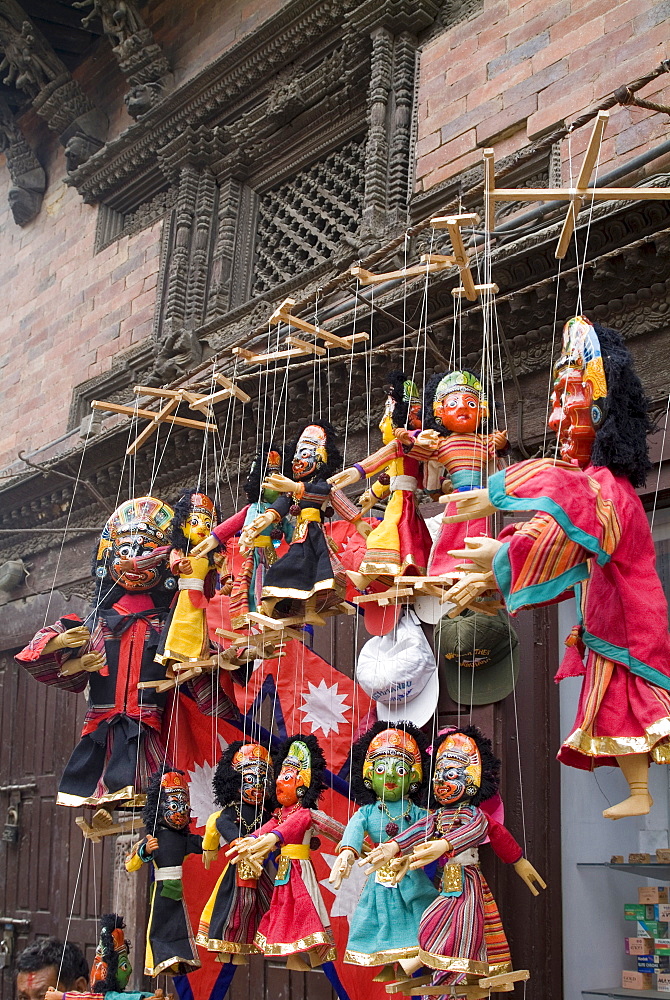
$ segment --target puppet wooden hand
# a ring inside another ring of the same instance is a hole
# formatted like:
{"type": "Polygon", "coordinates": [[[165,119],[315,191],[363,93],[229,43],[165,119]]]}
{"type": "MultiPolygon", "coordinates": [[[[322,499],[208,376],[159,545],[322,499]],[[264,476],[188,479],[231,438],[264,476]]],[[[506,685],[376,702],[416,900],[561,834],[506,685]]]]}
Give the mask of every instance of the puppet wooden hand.
{"type": "Polygon", "coordinates": [[[70,676],[83,671],[90,672],[97,672],[106,666],[106,659],[104,654],[100,652],[93,652],[85,654],[81,657],[69,659],[63,666],[60,671],[60,676],[70,676]]]}
{"type": "Polygon", "coordinates": [[[506,448],[508,441],[506,429],[493,432],[490,436],[490,441],[495,451],[502,451],[506,448]]]}
{"type": "Polygon", "coordinates": [[[443,503],[456,502],[458,514],[450,515],[445,515],[443,519],[444,523],[456,523],[489,516],[497,510],[490,502],[487,489],[477,489],[467,491],[452,493],[441,496],[438,502],[443,503]]]}
{"type": "Polygon", "coordinates": [[[366,868],[366,874],[370,874],[388,864],[399,852],[400,848],[394,841],[389,841],[379,845],[370,852],[366,857],[359,860],[358,864],[363,867],[370,866],[366,868]]]}
{"type": "Polygon", "coordinates": [[[484,572],[492,571],[494,557],[503,543],[496,539],[484,536],[468,537],[464,539],[465,548],[458,550],[450,550],[448,554],[457,559],[467,560],[473,565],[465,564],[457,567],[457,569],[471,570],[475,568],[484,572]]]}
{"type": "Polygon", "coordinates": [[[278,473],[273,473],[266,478],[262,485],[262,489],[267,489],[282,493],[289,493],[298,490],[299,484],[289,478],[278,473]]]}
{"type": "Polygon", "coordinates": [[[153,854],[159,847],[159,843],[157,837],[150,835],[146,837],[144,844],[145,853],[149,854],[153,854]]]}
{"type": "Polygon", "coordinates": [[[440,839],[436,840],[431,840],[416,846],[410,858],[410,870],[420,869],[437,860],[450,849],[450,845],[447,839],[440,839]]]}
{"type": "Polygon", "coordinates": [[[328,478],[327,482],[337,489],[342,489],[347,486],[357,483],[362,478],[360,473],[355,467],[349,467],[328,478]]]}
{"type": "Polygon", "coordinates": [[[522,857],[513,866],[515,870],[534,896],[539,895],[539,890],[535,886],[536,882],[542,889],[546,889],[546,884],[534,867],[527,859],[522,857]]]}
{"type": "Polygon", "coordinates": [[[444,598],[456,605],[448,613],[448,617],[454,618],[467,608],[475,610],[484,610],[473,605],[477,598],[487,590],[495,590],[497,585],[492,572],[485,573],[471,573],[459,580],[445,593],[444,598]]]}
{"type": "Polygon", "coordinates": [[[206,870],[209,870],[211,863],[217,859],[219,851],[218,848],[213,850],[203,850],[202,857],[203,864],[206,870]]]}
{"type": "Polygon", "coordinates": [[[53,652],[59,649],[68,648],[74,648],[83,645],[89,641],[91,636],[89,629],[84,626],[77,626],[56,635],[45,645],[44,652],[53,652]]]}
{"type": "Polygon", "coordinates": [[[245,527],[241,533],[239,541],[239,551],[243,553],[252,546],[254,540],[265,528],[270,526],[275,520],[274,511],[269,510],[257,516],[250,524],[245,527]]]}
{"type": "Polygon", "coordinates": [[[436,430],[430,429],[424,429],[415,438],[411,438],[412,442],[417,444],[424,448],[429,448],[431,451],[436,449],[441,439],[439,434],[436,430]]]}
{"type": "Polygon", "coordinates": [[[206,556],[209,552],[213,551],[221,545],[218,540],[214,535],[210,534],[207,538],[204,539],[190,550],[190,555],[194,558],[206,556]]]}
{"type": "Polygon", "coordinates": [[[226,852],[226,856],[231,858],[231,863],[236,864],[240,859],[259,860],[263,860],[276,846],[279,841],[276,834],[270,833],[257,838],[255,837],[246,837],[239,840],[226,852]]]}
{"type": "Polygon", "coordinates": [[[356,856],[354,851],[348,848],[344,848],[334,861],[328,879],[329,883],[333,885],[335,889],[339,889],[343,879],[349,878],[356,856]]]}
{"type": "Polygon", "coordinates": [[[368,535],[374,530],[372,525],[366,521],[359,519],[353,522],[357,531],[363,538],[367,538],[368,535]]]}

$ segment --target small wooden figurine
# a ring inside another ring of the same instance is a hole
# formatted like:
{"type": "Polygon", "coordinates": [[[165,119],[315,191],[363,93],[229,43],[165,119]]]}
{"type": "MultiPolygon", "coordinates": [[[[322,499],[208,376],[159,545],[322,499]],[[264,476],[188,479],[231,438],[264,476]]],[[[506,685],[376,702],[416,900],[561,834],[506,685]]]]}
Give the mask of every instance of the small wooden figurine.
{"type": "Polygon", "coordinates": [[[127,871],[139,871],[144,864],[152,863],[154,880],[151,885],[149,924],[147,930],[145,974],[154,977],[164,971],[182,975],[201,965],[196,949],[189,918],[183,899],[182,868],[184,858],[190,854],[202,854],[202,838],[189,831],[190,805],[188,785],[182,771],[156,772],[151,780],[143,813],[146,836],[134,846],[125,863],[127,871]]]}
{"type": "MultiPolygon", "coordinates": [[[[235,846],[239,839],[248,836],[267,821],[270,815],[267,803],[272,800],[274,788],[272,764],[268,750],[258,743],[235,741],[224,752],[218,764],[213,781],[216,802],[221,808],[209,817],[203,839],[203,859],[206,869],[216,859],[221,844],[235,846]]],[[[236,865],[227,862],[201,915],[196,942],[209,951],[218,953],[219,960],[242,964],[246,962],[244,956],[260,951],[253,942],[259,922],[270,905],[275,869],[269,860],[262,866],[241,861],[236,865]]]]}

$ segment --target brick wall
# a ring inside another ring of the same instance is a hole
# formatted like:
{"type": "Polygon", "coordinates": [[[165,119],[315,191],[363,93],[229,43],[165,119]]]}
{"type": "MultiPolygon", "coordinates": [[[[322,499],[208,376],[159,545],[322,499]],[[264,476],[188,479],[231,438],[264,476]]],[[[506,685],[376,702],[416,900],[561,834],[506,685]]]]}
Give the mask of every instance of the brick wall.
{"type": "MultiPolygon", "coordinates": [[[[556,126],[571,120],[616,89],[647,72],[668,56],[668,27],[670,4],[667,0],[514,0],[485,0],[481,13],[434,38],[423,50],[421,64],[416,180],[418,191],[424,191],[481,161],[481,147],[494,146],[497,159],[524,146],[556,126]]],[[[613,108],[601,152],[599,169],[601,173],[667,138],[669,117],[642,109],[613,108]]],[[[569,178],[569,155],[580,156],[591,132],[589,127],[579,130],[562,149],[564,179],[569,178]]],[[[639,96],[670,105],[670,75],[662,75],[639,96]]]]}

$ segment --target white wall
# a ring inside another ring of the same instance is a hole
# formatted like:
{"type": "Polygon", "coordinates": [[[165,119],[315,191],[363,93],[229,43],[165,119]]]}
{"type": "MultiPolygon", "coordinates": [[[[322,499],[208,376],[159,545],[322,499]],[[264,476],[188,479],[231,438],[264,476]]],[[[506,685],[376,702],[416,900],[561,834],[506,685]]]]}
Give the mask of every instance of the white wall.
{"type": "MultiPolygon", "coordinates": [[[[594,868],[578,869],[577,862],[608,862],[613,854],[628,856],[630,852],[647,851],[653,854],[657,847],[668,847],[669,803],[669,767],[652,765],[650,769],[650,789],[655,803],[648,816],[637,819],[623,819],[613,822],[602,817],[602,810],[626,797],[627,786],[618,768],[600,767],[591,773],[566,766],[561,768],[561,811],[564,974],[564,1000],[581,1000],[581,991],[587,987],[620,987],[622,968],[636,969],[635,959],[624,953],[624,936],[634,936],[635,923],[623,920],[623,903],[637,901],[637,886],[659,884],[627,873],[594,868]]],[[[582,678],[568,678],[560,683],[561,735],[567,736],[573,727],[582,678]]],[[[573,602],[564,602],[559,608],[559,635],[563,640],[576,620],[573,602]]]]}

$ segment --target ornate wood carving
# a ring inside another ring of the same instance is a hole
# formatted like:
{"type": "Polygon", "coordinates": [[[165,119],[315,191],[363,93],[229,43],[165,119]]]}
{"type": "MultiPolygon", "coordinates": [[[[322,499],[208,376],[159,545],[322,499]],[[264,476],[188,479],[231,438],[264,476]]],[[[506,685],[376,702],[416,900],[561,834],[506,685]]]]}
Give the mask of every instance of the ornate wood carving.
{"type": "Polygon", "coordinates": [[[3,82],[24,92],[30,97],[34,110],[58,136],[65,147],[68,172],[75,169],[102,147],[108,124],[107,116],[96,109],[42,35],[29,20],[16,0],[0,0],[0,74],[4,73],[3,82]]]}
{"type": "Polygon", "coordinates": [[[0,149],[5,155],[12,183],[8,193],[8,200],[13,217],[17,225],[24,226],[39,213],[46,184],[46,174],[22,133],[7,104],[0,96],[0,149]]]}

